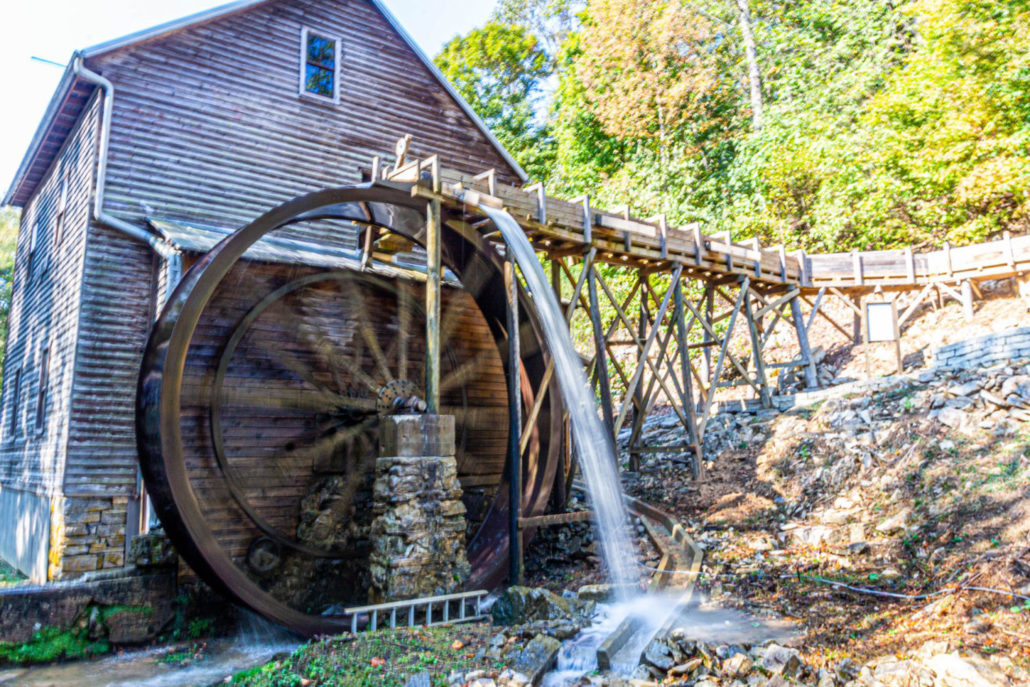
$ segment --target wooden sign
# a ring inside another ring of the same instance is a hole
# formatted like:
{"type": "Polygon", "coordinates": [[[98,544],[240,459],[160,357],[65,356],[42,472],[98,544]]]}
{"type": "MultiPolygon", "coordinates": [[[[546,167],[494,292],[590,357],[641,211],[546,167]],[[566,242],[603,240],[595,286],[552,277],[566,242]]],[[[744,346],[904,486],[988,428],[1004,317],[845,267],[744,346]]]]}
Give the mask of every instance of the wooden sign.
{"type": "Polygon", "coordinates": [[[866,308],[867,341],[873,343],[894,341],[898,340],[897,311],[895,303],[891,302],[879,302],[867,303],[866,308]]]}

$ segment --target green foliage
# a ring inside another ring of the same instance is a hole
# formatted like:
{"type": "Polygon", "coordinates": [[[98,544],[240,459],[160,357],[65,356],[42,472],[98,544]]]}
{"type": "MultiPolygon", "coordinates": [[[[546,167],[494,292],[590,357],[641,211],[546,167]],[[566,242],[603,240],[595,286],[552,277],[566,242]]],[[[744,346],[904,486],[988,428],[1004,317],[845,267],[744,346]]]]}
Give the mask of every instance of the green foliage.
{"type": "Polygon", "coordinates": [[[231,684],[253,687],[295,687],[311,683],[330,687],[402,687],[414,675],[426,672],[430,673],[432,685],[448,685],[447,677],[452,670],[465,671],[490,667],[489,661],[475,659],[475,649],[468,645],[468,633],[473,633],[473,641],[482,642],[490,635],[490,626],[483,625],[460,628],[442,627],[388,630],[321,639],[297,650],[290,655],[263,666],[236,674],[231,684]],[[454,643],[457,637],[464,637],[466,641],[454,643]]]}
{"type": "Polygon", "coordinates": [[[30,641],[24,644],[4,642],[0,644],[0,664],[36,664],[62,660],[79,659],[106,653],[111,649],[107,639],[90,640],[85,629],[66,630],[50,627],[45,627],[35,633],[30,641]]]}
{"type": "Polygon", "coordinates": [[[553,158],[553,148],[546,128],[535,122],[535,105],[542,93],[542,84],[553,72],[552,60],[539,45],[536,37],[523,27],[493,21],[449,42],[435,61],[444,74],[529,174],[545,173],[553,158]]]}
{"type": "MultiPolygon", "coordinates": [[[[553,102],[520,99],[538,107],[547,124],[520,134],[518,127],[501,127],[516,152],[535,147],[533,136],[548,130],[555,146],[532,172],[564,195],[592,194],[597,207],[629,206],[639,216],[665,212],[674,224],[700,220],[708,231],[730,230],[737,239],[757,235],[770,242],[826,251],[976,242],[1004,230],[1026,232],[1030,227],[1030,0],[902,0],[813,0],[803,3],[749,0],[765,109],[761,128],[751,126],[749,88],[740,19],[733,3],[692,2],[684,4],[650,0],[503,0],[493,23],[483,30],[491,40],[511,40],[513,52],[502,60],[478,58],[473,62],[490,71],[457,73],[465,89],[490,91],[513,75],[533,74],[539,89],[543,72],[524,66],[525,36],[538,37],[553,60],[553,102]]],[[[474,106],[489,118],[496,107],[472,97],[474,106]]]]}
{"type": "Polygon", "coordinates": [[[14,273],[15,257],[19,224],[20,213],[12,208],[1,208],[0,213],[0,375],[2,375],[3,363],[5,357],[14,273]]]}

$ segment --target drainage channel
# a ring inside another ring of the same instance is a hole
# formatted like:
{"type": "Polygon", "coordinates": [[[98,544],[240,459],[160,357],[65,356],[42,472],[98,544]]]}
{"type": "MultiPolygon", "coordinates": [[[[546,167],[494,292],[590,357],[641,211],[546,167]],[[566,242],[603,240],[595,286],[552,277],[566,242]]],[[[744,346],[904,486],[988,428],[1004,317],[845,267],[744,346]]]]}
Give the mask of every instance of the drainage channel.
{"type": "MultiPolygon", "coordinates": [[[[703,558],[703,551],[693,542],[680,523],[668,513],[636,499],[625,497],[626,509],[640,518],[648,537],[661,555],[661,561],[653,575],[647,593],[609,604],[600,604],[598,617],[593,624],[574,638],[565,642],[559,654],[556,668],[547,675],[542,683],[543,687],[562,687],[576,683],[582,675],[597,670],[628,677],[640,662],[641,656],[650,641],[669,632],[682,618],[694,600],[695,583],[703,558]],[[689,574],[666,574],[672,570],[684,571],[689,574]]],[[[585,486],[577,482],[572,486],[579,491],[585,491],[585,486]]]]}

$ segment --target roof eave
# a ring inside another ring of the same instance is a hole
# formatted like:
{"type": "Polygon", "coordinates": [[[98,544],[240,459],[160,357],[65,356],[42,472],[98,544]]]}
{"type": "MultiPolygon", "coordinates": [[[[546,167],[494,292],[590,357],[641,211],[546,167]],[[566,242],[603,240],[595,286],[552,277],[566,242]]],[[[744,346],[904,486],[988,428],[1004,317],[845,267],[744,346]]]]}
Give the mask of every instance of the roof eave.
{"type": "MultiPolygon", "coordinates": [[[[188,27],[224,17],[270,1],[266,0],[239,0],[223,5],[90,47],[75,54],[85,59],[92,58],[144,41],[159,37],[188,27]]],[[[523,182],[529,181],[528,175],[493,134],[485,123],[445,77],[381,0],[370,0],[409,47],[493,146],[523,182]]],[[[74,58],[70,62],[25,155],[12,183],[4,198],[3,204],[11,204],[56,116],[61,105],[75,81],[72,69],[74,58]]]]}
{"type": "MultiPolygon", "coordinates": [[[[3,198],[2,205],[14,205],[16,196],[24,178],[30,169],[40,146],[48,133],[61,107],[72,88],[75,81],[73,67],[75,59],[73,55],[66,68],[61,80],[58,85],[36,130],[9,188],[3,198]]],[[[17,207],[22,207],[25,201],[22,201],[17,207]]]]}
{"type": "Polygon", "coordinates": [[[92,46],[81,51],[84,58],[95,57],[140,42],[163,36],[185,28],[230,15],[264,3],[270,0],[236,0],[236,1],[196,13],[108,41],[92,46]]]}

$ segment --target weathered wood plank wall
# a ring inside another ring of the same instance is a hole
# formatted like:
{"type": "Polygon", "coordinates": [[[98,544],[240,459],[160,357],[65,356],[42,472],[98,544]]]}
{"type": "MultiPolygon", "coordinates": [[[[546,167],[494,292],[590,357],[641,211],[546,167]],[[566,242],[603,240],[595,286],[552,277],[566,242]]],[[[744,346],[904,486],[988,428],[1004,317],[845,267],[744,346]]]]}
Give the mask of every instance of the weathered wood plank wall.
{"type": "MultiPolygon", "coordinates": [[[[283,0],[89,59],[87,65],[116,84],[105,210],[138,224],[149,214],[235,229],[283,201],[316,189],[359,181],[373,154],[390,156],[398,136],[414,134],[413,155],[439,152],[446,166],[471,173],[495,167],[501,181],[517,182],[516,173],[368,0],[341,1],[283,0]],[[342,37],[341,102],[337,106],[297,95],[301,28],[305,26],[342,37]]],[[[44,230],[39,249],[55,267],[48,279],[30,282],[24,275],[25,256],[20,253],[15,302],[7,371],[20,369],[19,418],[33,423],[43,341],[52,341],[46,432],[10,433],[11,392],[5,390],[0,475],[4,489],[67,497],[55,511],[53,576],[123,565],[128,505],[137,494],[134,400],[139,361],[157,305],[167,288],[166,265],[156,264],[149,248],[109,228],[89,223],[89,205],[96,163],[99,110],[95,94],[67,148],[78,150],[78,163],[61,252],[52,253],[44,230]]],[[[52,168],[25,209],[25,227],[53,210],[62,156],[52,168]]]]}
{"type": "Polygon", "coordinates": [[[0,528],[0,557],[27,568],[34,580],[45,580],[48,541],[62,539],[48,530],[60,528],[68,426],[79,323],[79,299],[96,158],[95,143],[98,123],[97,98],[92,99],[32,199],[24,206],[17,250],[2,407],[0,450],[0,500],[17,499],[20,492],[39,502],[39,508],[19,508],[17,517],[27,520],[0,528]],[[47,391],[43,400],[42,427],[36,425],[44,351],[47,351],[47,391]],[[28,522],[51,510],[56,501],[56,518],[44,528],[37,522],[28,522]],[[18,532],[33,531],[33,536],[20,542],[18,532]],[[31,236],[34,226],[36,231],[34,251],[31,236]],[[37,534],[48,529],[42,539],[37,534]]]}

